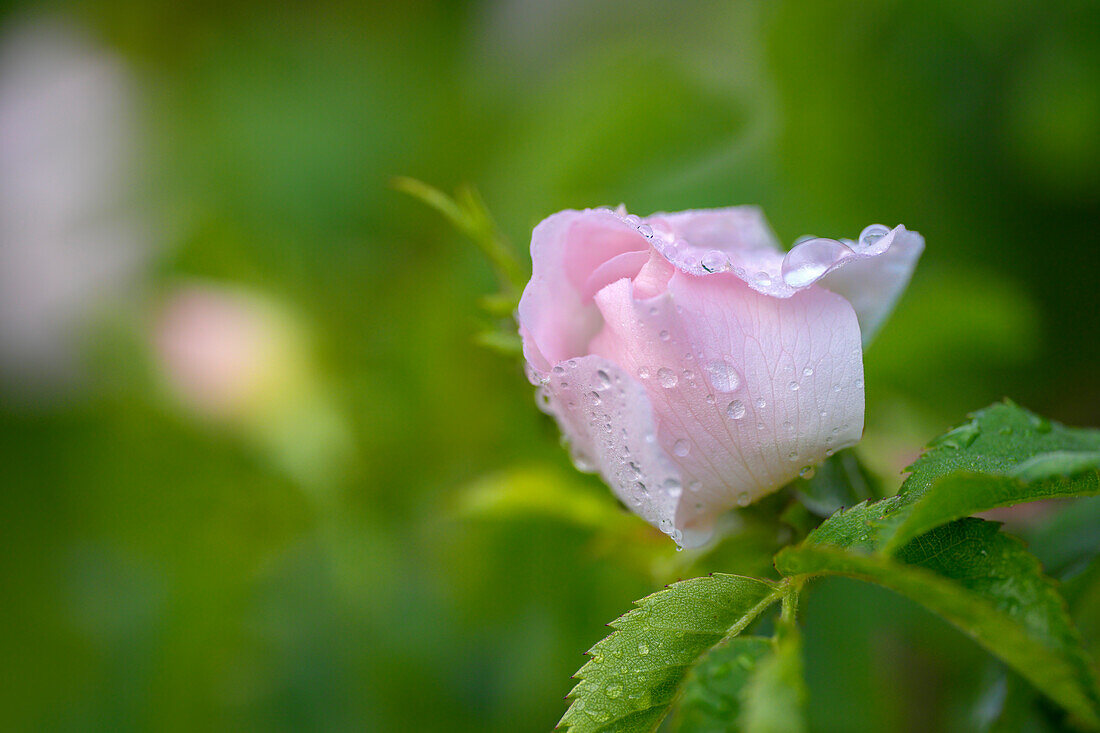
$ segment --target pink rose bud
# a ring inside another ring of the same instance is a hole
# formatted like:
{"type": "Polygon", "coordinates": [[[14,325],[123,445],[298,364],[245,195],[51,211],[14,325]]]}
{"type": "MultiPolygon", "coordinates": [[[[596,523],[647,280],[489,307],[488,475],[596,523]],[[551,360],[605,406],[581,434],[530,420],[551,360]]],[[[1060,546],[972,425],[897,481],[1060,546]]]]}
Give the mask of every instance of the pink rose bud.
{"type": "Polygon", "coordinates": [[[275,305],[258,294],[212,285],[192,284],[179,289],[166,302],[155,325],[155,347],[169,385],[187,407],[203,416],[230,421],[262,410],[266,402],[285,399],[288,391],[300,386],[300,348],[296,331],[289,320],[275,305]]]}
{"type": "Polygon", "coordinates": [[[924,246],[922,237],[901,227],[868,226],[857,240],[805,239],[784,255],[758,209],[741,207],[638,217],[605,209],[558,212],[536,226],[532,239],[533,276],[522,294],[517,317],[530,379],[537,386],[540,405],[557,419],[579,469],[599,472],[626,506],[685,546],[701,546],[712,536],[716,516],[770,494],[833,453],[860,440],[864,418],[862,347],[886,317],[904,288],[924,246]]]}

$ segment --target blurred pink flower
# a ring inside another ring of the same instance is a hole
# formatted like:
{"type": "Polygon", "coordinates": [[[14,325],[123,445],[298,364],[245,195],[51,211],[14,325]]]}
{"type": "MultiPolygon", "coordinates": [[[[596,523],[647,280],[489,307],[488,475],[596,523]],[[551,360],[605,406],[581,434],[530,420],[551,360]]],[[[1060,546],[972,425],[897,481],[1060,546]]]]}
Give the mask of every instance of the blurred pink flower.
{"type": "Polygon", "coordinates": [[[270,387],[273,376],[285,372],[295,350],[288,347],[289,323],[264,299],[247,293],[214,286],[190,285],[174,293],[164,306],[155,328],[155,346],[171,387],[188,407],[209,417],[224,419],[237,417],[256,407],[258,401],[272,397],[270,387]]]}
{"type": "Polygon", "coordinates": [[[73,376],[79,329],[98,305],[117,295],[148,255],[142,223],[126,205],[130,190],[135,131],[132,79],[121,61],[66,25],[43,21],[10,27],[0,41],[0,371],[23,387],[34,381],[45,387],[73,376]]]}
{"type": "Polygon", "coordinates": [[[187,411],[230,429],[267,456],[273,465],[298,480],[320,498],[327,493],[346,464],[352,448],[347,425],[312,358],[308,328],[283,305],[258,292],[206,283],[188,283],[177,288],[165,301],[153,325],[152,346],[168,387],[187,411]]]}
{"type": "Polygon", "coordinates": [[[599,472],[628,507],[687,547],[708,541],[717,515],[771,493],[835,451],[859,441],[864,419],[862,348],[887,315],[906,284],[924,245],[921,236],[902,227],[868,226],[857,241],[802,240],[785,256],[756,207],[655,214],[645,219],[606,209],[559,212],[539,224],[532,237],[533,275],[519,304],[518,319],[531,381],[539,387],[539,403],[557,419],[579,468],[599,472]]]}

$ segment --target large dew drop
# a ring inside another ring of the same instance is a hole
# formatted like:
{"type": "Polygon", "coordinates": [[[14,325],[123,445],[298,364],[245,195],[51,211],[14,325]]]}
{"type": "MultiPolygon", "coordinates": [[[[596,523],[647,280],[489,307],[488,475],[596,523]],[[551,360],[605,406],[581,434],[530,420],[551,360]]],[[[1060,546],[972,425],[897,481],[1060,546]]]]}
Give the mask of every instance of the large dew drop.
{"type": "Polygon", "coordinates": [[[805,287],[818,279],[830,268],[839,262],[853,255],[852,249],[839,241],[822,238],[816,238],[797,244],[784,258],[781,271],[784,282],[789,286],[795,288],[805,287]]]}
{"type": "Polygon", "coordinates": [[[705,254],[701,259],[700,264],[703,269],[710,273],[720,272],[728,270],[730,266],[730,260],[726,254],[717,250],[713,250],[705,254]]]}
{"type": "Polygon", "coordinates": [[[862,230],[860,234],[857,247],[862,251],[870,248],[881,239],[890,233],[890,228],[880,224],[872,224],[862,230]]]}
{"type": "Polygon", "coordinates": [[[727,406],[726,414],[729,418],[734,420],[738,420],[744,417],[746,413],[746,408],[744,404],[741,400],[735,400],[727,406]]]}
{"type": "Polygon", "coordinates": [[[658,370],[657,375],[659,381],[662,387],[669,389],[674,388],[678,382],[678,377],[670,368],[663,367],[658,370]]]}
{"type": "Polygon", "coordinates": [[[740,378],[737,372],[733,366],[724,360],[719,359],[709,362],[706,366],[706,370],[710,382],[714,389],[720,392],[731,392],[736,390],[740,385],[740,378]]]}

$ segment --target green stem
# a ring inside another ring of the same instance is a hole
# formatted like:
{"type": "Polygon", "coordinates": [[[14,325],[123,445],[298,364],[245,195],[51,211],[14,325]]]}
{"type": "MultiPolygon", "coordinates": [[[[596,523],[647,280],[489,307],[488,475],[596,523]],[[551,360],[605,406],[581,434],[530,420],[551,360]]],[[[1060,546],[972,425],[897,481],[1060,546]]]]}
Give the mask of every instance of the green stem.
{"type": "Polygon", "coordinates": [[[780,621],[783,625],[792,626],[796,624],[802,584],[800,580],[791,580],[788,585],[786,592],[782,598],[780,621]]]}

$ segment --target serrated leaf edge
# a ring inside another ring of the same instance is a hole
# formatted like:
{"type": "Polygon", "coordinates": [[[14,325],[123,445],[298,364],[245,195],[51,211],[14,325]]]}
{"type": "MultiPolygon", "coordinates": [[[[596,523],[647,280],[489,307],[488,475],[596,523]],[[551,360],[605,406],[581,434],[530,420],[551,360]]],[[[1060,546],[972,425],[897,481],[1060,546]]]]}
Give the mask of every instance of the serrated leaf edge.
{"type": "MultiPolygon", "coordinates": [[[[597,641],[584,655],[591,658],[570,677],[579,681],[564,698],[567,702],[572,701],[553,730],[568,733],[574,730],[574,726],[565,720],[573,714],[582,712],[576,705],[580,698],[575,694],[581,688],[585,678],[584,671],[594,664],[594,656],[600,646],[621,632],[618,627],[623,622],[643,609],[645,604],[657,597],[675,590],[677,586],[687,583],[717,576],[739,578],[752,581],[772,588],[771,592],[743,615],[737,622],[729,627],[723,637],[705,650],[690,664],[684,666],[684,676],[679,685],[675,696],[666,705],[667,711],[672,709],[683,689],[683,682],[691,671],[708,651],[737,636],[764,611],[783,597],[791,583],[790,579],[784,579],[777,583],[766,579],[723,573],[710,573],[704,576],[681,580],[668,584],[662,589],[634,601],[634,608],[630,609],[606,625],[615,631],[597,641]]],[[[662,716],[649,730],[654,732],[666,716],[662,716]]],[[[613,719],[606,724],[614,723],[613,719]]]]}

